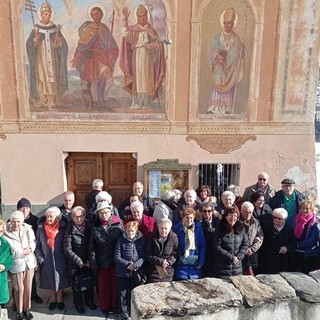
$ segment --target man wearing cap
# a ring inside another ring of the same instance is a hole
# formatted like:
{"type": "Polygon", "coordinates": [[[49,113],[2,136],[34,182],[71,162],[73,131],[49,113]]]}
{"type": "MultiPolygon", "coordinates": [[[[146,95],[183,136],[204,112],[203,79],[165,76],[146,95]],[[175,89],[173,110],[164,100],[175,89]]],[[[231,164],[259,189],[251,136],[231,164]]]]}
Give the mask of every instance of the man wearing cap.
{"type": "Polygon", "coordinates": [[[276,192],[274,197],[270,200],[270,204],[269,204],[272,209],[280,208],[284,208],[288,211],[288,216],[287,220],[290,221],[299,211],[299,203],[306,198],[299,191],[295,189],[295,181],[291,179],[287,178],[283,180],[282,179],[281,185],[282,183],[282,190],[280,190],[276,192]]]}
{"type": "MultiPolygon", "coordinates": [[[[37,234],[38,222],[39,218],[33,214],[31,212],[31,203],[28,199],[24,198],[21,198],[17,203],[17,210],[23,212],[24,216],[24,223],[31,225],[35,235],[37,234]]],[[[36,303],[41,304],[44,302],[41,298],[37,293],[36,279],[35,276],[33,278],[31,296],[31,300],[32,300],[36,303]]]]}
{"type": "Polygon", "coordinates": [[[240,39],[239,35],[235,32],[233,30],[236,18],[236,14],[233,8],[228,8],[223,14],[223,30],[214,36],[212,46],[211,59],[213,78],[213,86],[207,113],[233,113],[236,96],[236,88],[238,83],[242,80],[243,74],[244,57],[243,50],[244,46],[240,39]]]}
{"type": "Polygon", "coordinates": [[[151,108],[150,103],[159,97],[159,91],[165,78],[165,69],[164,46],[157,33],[148,21],[148,11],[146,7],[140,4],[136,10],[136,18],[138,23],[134,25],[128,26],[128,21],[130,13],[127,7],[123,8],[124,25],[121,29],[121,33],[123,38],[122,47],[120,57],[120,67],[124,74],[125,82],[125,89],[132,97],[132,102],[130,110],[151,108]]]}
{"type": "Polygon", "coordinates": [[[257,183],[246,187],[244,193],[242,197],[243,202],[247,201],[251,201],[251,198],[254,193],[259,192],[264,193],[265,203],[269,204],[270,200],[275,194],[278,190],[273,186],[269,184],[269,176],[266,172],[262,172],[258,174],[257,183]]]}

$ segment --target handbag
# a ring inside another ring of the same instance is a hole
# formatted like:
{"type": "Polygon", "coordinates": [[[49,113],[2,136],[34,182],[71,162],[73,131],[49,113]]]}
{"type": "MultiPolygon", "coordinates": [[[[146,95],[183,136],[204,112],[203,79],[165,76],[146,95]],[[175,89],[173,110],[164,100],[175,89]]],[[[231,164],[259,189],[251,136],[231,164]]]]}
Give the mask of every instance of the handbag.
{"type": "Polygon", "coordinates": [[[73,279],[72,284],[72,289],[78,292],[84,291],[93,288],[95,284],[94,274],[92,270],[93,269],[91,269],[87,267],[82,267],[84,268],[80,268],[73,279]]]}
{"type": "Polygon", "coordinates": [[[136,269],[132,271],[133,285],[134,287],[148,283],[147,282],[147,277],[143,270],[141,269],[136,269]]]}

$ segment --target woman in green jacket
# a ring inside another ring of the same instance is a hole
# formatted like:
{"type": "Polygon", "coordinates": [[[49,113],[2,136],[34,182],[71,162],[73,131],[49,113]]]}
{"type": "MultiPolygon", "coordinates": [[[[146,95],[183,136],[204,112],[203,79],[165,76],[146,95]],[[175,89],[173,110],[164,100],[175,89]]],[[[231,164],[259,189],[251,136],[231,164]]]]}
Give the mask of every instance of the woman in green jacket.
{"type": "Polygon", "coordinates": [[[7,273],[8,269],[12,266],[13,262],[13,260],[10,246],[6,239],[3,236],[6,230],[6,223],[2,220],[0,218],[0,289],[1,287],[0,294],[0,304],[2,309],[4,306],[9,300],[10,299],[8,285],[7,273]]]}

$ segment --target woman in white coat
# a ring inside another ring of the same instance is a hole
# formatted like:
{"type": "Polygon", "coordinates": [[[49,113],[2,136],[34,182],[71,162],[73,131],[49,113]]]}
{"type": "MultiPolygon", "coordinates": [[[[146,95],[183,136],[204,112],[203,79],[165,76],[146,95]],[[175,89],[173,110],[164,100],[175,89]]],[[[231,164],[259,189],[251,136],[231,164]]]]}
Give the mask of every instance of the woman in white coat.
{"type": "Polygon", "coordinates": [[[14,259],[13,264],[9,270],[12,283],[12,287],[14,292],[14,297],[17,310],[16,320],[21,320],[25,319],[29,320],[34,317],[30,311],[31,305],[31,294],[32,282],[36,265],[37,265],[34,253],[36,245],[35,236],[31,226],[24,223],[24,214],[20,211],[14,211],[10,217],[10,222],[8,223],[7,230],[4,236],[8,242],[10,244],[13,258],[14,259]]]}

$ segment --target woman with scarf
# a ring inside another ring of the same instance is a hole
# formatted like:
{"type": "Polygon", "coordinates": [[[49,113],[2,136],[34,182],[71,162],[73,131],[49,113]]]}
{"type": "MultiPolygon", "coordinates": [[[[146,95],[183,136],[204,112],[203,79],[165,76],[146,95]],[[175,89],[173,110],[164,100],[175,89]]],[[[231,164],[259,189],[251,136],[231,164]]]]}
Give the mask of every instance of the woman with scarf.
{"type": "Polygon", "coordinates": [[[123,227],[122,220],[116,216],[112,214],[112,205],[105,201],[103,202],[99,202],[95,212],[98,217],[95,221],[92,230],[89,245],[89,260],[91,268],[97,271],[97,279],[99,286],[99,303],[103,314],[107,316],[111,312],[116,311],[118,306],[118,285],[115,271],[114,254],[115,244],[123,232],[123,227]]]}
{"type": "Polygon", "coordinates": [[[9,268],[11,281],[14,294],[15,304],[17,309],[16,320],[32,319],[34,315],[30,312],[31,304],[31,295],[32,281],[36,264],[36,259],[34,255],[34,251],[36,246],[35,237],[32,227],[24,222],[24,214],[20,211],[15,211],[11,214],[5,235],[5,237],[11,248],[13,259],[13,265],[9,268]]]}
{"type": "Polygon", "coordinates": [[[5,305],[10,299],[8,284],[8,278],[7,276],[9,268],[11,267],[13,263],[13,259],[10,245],[3,235],[6,231],[6,224],[1,218],[0,220],[0,288],[1,286],[0,295],[0,304],[1,308],[0,309],[5,307],[5,305]]]}
{"type": "Polygon", "coordinates": [[[67,261],[63,251],[63,241],[65,232],[67,228],[67,218],[63,217],[58,207],[53,206],[47,209],[44,217],[40,218],[37,233],[37,241],[36,254],[40,267],[40,288],[45,289],[50,291],[50,297],[49,310],[54,310],[57,306],[59,310],[64,310],[65,306],[63,300],[63,289],[70,287],[69,278],[67,272],[67,261]]]}
{"type": "Polygon", "coordinates": [[[195,220],[196,211],[191,208],[186,208],[181,212],[182,220],[173,226],[173,231],[177,234],[179,246],[178,258],[175,271],[175,279],[181,280],[190,279],[199,279],[202,275],[202,269],[204,265],[206,257],[206,243],[203,231],[200,222],[195,220]]]}
{"type": "Polygon", "coordinates": [[[89,244],[92,227],[90,222],[86,218],[86,212],[84,208],[80,206],[77,206],[72,209],[71,214],[72,221],[70,221],[64,237],[64,246],[63,246],[65,255],[68,261],[68,274],[71,280],[73,295],[73,301],[77,312],[81,314],[85,313],[84,302],[91,310],[95,310],[97,308],[94,303],[94,282],[93,280],[94,276],[92,271],[89,267],[89,244]],[[79,282],[79,277],[85,275],[92,279],[90,286],[83,288],[79,282]]]}
{"type": "Polygon", "coordinates": [[[318,268],[319,248],[319,222],[315,214],[315,207],[313,202],[309,200],[304,201],[300,202],[300,210],[298,214],[293,218],[292,222],[292,226],[294,230],[294,234],[297,241],[297,248],[294,253],[295,271],[299,271],[308,274],[309,272],[318,268]]]}

